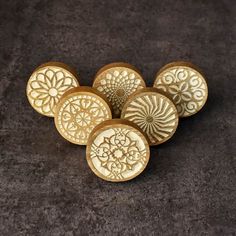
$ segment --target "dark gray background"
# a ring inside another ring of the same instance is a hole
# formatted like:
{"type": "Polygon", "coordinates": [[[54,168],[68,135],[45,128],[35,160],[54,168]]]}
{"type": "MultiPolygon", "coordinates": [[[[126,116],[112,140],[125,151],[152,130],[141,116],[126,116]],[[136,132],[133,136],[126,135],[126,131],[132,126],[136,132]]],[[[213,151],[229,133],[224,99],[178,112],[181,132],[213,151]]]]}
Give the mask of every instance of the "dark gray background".
{"type": "Polygon", "coordinates": [[[56,0],[22,1],[0,0],[0,109],[1,113],[0,134],[0,235],[46,235],[67,235],[236,235],[236,223],[235,132],[236,124],[235,107],[236,47],[236,0],[212,0],[126,1],[120,0],[96,1],[56,0]],[[170,141],[157,147],[151,148],[151,160],[144,173],[130,182],[114,184],[106,182],[98,178],[90,171],[85,158],[85,148],[68,143],[57,133],[52,119],[40,116],[30,106],[26,98],[25,91],[27,81],[34,68],[44,62],[55,60],[63,62],[75,67],[79,73],[81,85],[91,85],[96,71],[105,64],[116,61],[123,61],[133,64],[141,70],[148,85],[152,85],[156,71],[167,62],[180,59],[190,61],[198,65],[205,73],[209,88],[209,99],[203,110],[193,117],[182,120],[176,133],[170,141]]]}

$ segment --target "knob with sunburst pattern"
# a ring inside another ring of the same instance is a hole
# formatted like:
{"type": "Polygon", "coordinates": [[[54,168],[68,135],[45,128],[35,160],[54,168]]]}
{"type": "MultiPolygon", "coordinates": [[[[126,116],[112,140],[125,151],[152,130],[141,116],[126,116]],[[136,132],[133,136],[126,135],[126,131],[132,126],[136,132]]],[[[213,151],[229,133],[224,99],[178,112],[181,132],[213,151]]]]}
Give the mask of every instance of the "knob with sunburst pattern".
{"type": "Polygon", "coordinates": [[[121,118],[126,119],[135,123],[146,133],[149,140],[149,145],[157,145],[162,143],[166,141],[172,137],[176,130],[178,125],[178,114],[175,106],[172,101],[162,94],[158,93],[158,90],[154,88],[144,88],[131,95],[125,104],[122,110],[121,118]]]}

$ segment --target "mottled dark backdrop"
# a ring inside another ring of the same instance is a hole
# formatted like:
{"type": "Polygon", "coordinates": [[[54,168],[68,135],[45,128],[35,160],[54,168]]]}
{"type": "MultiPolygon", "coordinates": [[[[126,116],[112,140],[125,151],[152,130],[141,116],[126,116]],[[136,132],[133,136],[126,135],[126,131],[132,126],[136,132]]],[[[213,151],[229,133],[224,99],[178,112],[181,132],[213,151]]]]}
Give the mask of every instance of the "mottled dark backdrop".
{"type": "Polygon", "coordinates": [[[100,1],[52,0],[24,1],[0,0],[0,104],[1,117],[0,128],[0,232],[0,236],[31,235],[54,236],[92,235],[236,235],[236,186],[235,170],[236,86],[236,4],[235,0],[207,0],[132,1],[114,0],[100,1]],[[85,159],[85,148],[68,143],[57,133],[52,119],[40,116],[29,106],[25,93],[26,83],[34,68],[44,62],[52,60],[61,61],[73,66],[78,70],[82,85],[91,85],[96,71],[105,64],[116,61],[124,61],[135,65],[141,70],[148,85],[152,85],[156,71],[167,62],[180,59],[190,61],[200,66],[205,73],[209,87],[209,99],[203,110],[192,118],[182,120],[175,136],[167,143],[151,149],[151,160],[145,172],[133,181],[115,184],[106,182],[96,177],[90,170],[85,159]]]}

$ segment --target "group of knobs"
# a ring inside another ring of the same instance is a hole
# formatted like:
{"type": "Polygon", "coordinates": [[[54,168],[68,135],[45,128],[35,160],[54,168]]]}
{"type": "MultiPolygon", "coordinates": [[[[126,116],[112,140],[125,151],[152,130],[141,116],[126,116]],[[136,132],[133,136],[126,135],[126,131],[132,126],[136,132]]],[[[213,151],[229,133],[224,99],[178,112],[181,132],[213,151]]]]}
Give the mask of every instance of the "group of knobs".
{"type": "Polygon", "coordinates": [[[145,168],[149,160],[150,153],[149,145],[158,145],[170,139],[176,131],[180,117],[188,117],[198,112],[205,104],[208,94],[208,88],[202,72],[194,65],[188,62],[178,61],[167,64],[159,70],[156,76],[153,87],[146,87],[145,82],[140,72],[132,65],[125,63],[111,63],[101,68],[96,74],[92,87],[80,86],[77,72],[66,64],[58,62],[49,62],[41,65],[34,70],[28,81],[26,91],[29,102],[36,111],[43,115],[54,118],[56,128],[63,138],[72,143],[79,145],[87,145],[86,152],[86,159],[91,170],[99,177],[105,180],[115,182],[127,181],[139,175],[145,168]]]}

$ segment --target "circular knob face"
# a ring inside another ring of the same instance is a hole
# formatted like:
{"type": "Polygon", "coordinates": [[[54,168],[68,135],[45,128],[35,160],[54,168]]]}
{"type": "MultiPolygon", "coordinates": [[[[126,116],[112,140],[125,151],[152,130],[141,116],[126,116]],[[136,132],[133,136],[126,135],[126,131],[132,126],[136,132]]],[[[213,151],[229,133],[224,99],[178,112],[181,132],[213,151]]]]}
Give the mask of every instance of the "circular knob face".
{"type": "Polygon", "coordinates": [[[63,94],[70,89],[79,86],[79,82],[78,82],[76,73],[70,67],[63,63],[55,62],[50,62],[41,65],[33,72],[29,80],[27,85],[26,92],[28,99],[31,105],[36,111],[45,116],[54,117],[55,112],[55,108],[63,94]]]}
{"type": "Polygon", "coordinates": [[[172,99],[177,108],[180,117],[187,117],[192,115],[198,112],[204,105],[207,99],[208,94],[208,90],[206,82],[203,76],[196,67],[190,63],[184,62],[173,62],[165,66],[158,72],[154,83],[154,87],[164,92],[168,97],[172,99]]]}
{"type": "Polygon", "coordinates": [[[139,89],[146,87],[145,83],[142,77],[135,67],[131,65],[124,63],[111,63],[101,68],[96,75],[93,85],[93,87],[104,94],[108,98],[112,105],[114,114],[115,117],[119,117],[123,106],[125,102],[129,95],[130,95],[139,89]]]}
{"type": "Polygon", "coordinates": [[[149,160],[149,156],[150,154],[148,142],[142,132],[131,122],[124,120],[118,119],[103,122],[94,129],[89,138],[87,147],[86,152],[87,161],[90,167],[95,174],[99,177],[103,179],[108,181],[117,182],[126,181],[134,178],[140,174],[145,168],[149,160]]]}
{"type": "Polygon", "coordinates": [[[76,144],[82,145],[86,145],[89,135],[95,126],[99,124],[104,121],[112,118],[111,110],[108,102],[104,96],[94,89],[87,87],[81,87],[76,88],[72,89],[65,93],[58,104],[56,108],[55,117],[54,121],[57,129],[62,136],[69,141],[76,144]]]}
{"type": "Polygon", "coordinates": [[[175,106],[172,101],[165,96],[159,93],[157,89],[153,88],[145,88],[138,91],[129,98],[125,104],[122,111],[121,118],[126,119],[133,122],[138,125],[147,136],[149,141],[149,145],[157,145],[162,143],[166,141],[171,138],[177,129],[179,117],[175,106]]]}

